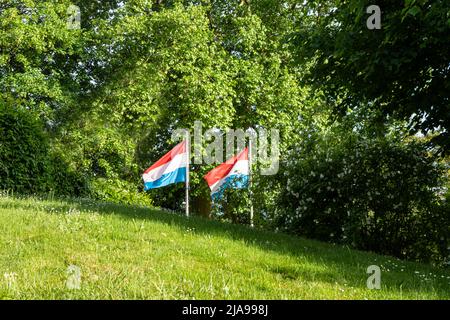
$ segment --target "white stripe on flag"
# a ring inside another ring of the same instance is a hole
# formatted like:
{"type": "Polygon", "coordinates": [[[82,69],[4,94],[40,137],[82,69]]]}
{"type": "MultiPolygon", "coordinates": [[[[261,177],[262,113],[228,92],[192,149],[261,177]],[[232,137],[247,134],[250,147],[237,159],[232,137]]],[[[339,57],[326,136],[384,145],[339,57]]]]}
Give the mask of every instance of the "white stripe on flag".
{"type": "Polygon", "coordinates": [[[223,183],[225,183],[227,177],[229,177],[233,175],[248,175],[249,173],[249,161],[247,160],[238,160],[230,171],[226,176],[219,180],[217,182],[210,186],[211,192],[212,193],[214,193],[219,190],[223,183]]]}
{"type": "Polygon", "coordinates": [[[174,158],[170,161],[158,167],[153,169],[147,173],[143,174],[143,178],[144,182],[152,182],[158,180],[163,175],[174,171],[180,168],[188,166],[187,165],[187,153],[181,153],[183,154],[178,154],[174,156],[174,158]]]}

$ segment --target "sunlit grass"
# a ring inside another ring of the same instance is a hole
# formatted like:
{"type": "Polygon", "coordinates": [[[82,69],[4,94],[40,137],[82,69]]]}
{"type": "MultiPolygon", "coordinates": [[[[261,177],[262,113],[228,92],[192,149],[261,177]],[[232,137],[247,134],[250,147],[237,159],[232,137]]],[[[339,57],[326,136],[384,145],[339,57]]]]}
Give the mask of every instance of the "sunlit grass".
{"type": "Polygon", "coordinates": [[[194,217],[188,218],[165,212],[144,208],[97,203],[92,201],[42,201],[31,198],[19,200],[8,197],[0,197],[0,299],[448,299],[450,295],[450,271],[382,256],[286,235],[256,230],[247,227],[220,223],[194,217]],[[379,265],[382,271],[380,290],[369,290],[366,285],[367,277],[366,270],[369,265],[379,265]],[[69,289],[66,284],[68,276],[67,269],[72,265],[81,269],[80,289],[69,289]]]}

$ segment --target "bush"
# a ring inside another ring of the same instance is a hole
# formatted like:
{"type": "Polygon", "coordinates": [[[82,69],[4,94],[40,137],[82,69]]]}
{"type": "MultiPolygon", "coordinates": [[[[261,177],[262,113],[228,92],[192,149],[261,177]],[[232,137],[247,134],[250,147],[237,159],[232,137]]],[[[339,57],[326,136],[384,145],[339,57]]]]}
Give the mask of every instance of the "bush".
{"type": "Polygon", "coordinates": [[[114,179],[96,178],[91,181],[90,186],[91,197],[99,200],[116,203],[136,205],[152,206],[152,202],[150,198],[144,193],[138,191],[135,184],[127,182],[123,180],[119,179],[114,179]]]}
{"type": "Polygon", "coordinates": [[[89,195],[88,186],[88,176],[85,171],[81,170],[78,168],[74,168],[74,163],[68,159],[67,160],[63,150],[59,150],[55,148],[55,144],[53,144],[53,150],[50,157],[51,159],[51,163],[52,191],[59,196],[82,197],[89,195]]]}
{"type": "Polygon", "coordinates": [[[48,140],[41,123],[30,110],[18,109],[4,105],[0,105],[0,189],[10,189],[22,193],[37,193],[45,191],[50,187],[51,183],[49,154],[48,153],[49,147],[48,140]]]}
{"type": "Polygon", "coordinates": [[[410,259],[444,261],[448,254],[447,245],[449,237],[448,226],[450,221],[449,214],[437,194],[443,190],[442,180],[443,174],[441,165],[427,150],[422,143],[412,141],[407,144],[395,138],[363,138],[354,134],[347,137],[331,134],[312,143],[305,143],[291,154],[301,155],[286,163],[285,179],[288,190],[279,199],[280,208],[276,215],[276,226],[298,234],[326,241],[349,244],[356,248],[410,259]]]}
{"type": "Polygon", "coordinates": [[[212,214],[217,218],[222,221],[226,221],[238,224],[250,224],[250,208],[251,204],[248,189],[235,189],[229,188],[225,189],[220,199],[216,199],[212,204],[212,214]]]}

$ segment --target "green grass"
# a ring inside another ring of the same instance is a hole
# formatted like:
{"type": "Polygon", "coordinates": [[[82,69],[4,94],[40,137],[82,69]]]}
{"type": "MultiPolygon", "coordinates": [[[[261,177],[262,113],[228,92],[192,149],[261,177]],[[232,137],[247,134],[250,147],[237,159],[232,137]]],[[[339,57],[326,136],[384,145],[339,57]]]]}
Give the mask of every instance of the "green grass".
{"type": "Polygon", "coordinates": [[[283,234],[254,230],[247,227],[221,223],[193,217],[189,218],[146,208],[97,203],[90,201],[41,201],[34,199],[15,199],[0,196],[0,299],[450,299],[450,271],[373,254],[283,234]],[[378,265],[382,269],[380,290],[369,290],[366,286],[367,277],[366,270],[369,265],[378,265]],[[81,269],[81,289],[67,289],[67,269],[71,264],[81,269]]]}

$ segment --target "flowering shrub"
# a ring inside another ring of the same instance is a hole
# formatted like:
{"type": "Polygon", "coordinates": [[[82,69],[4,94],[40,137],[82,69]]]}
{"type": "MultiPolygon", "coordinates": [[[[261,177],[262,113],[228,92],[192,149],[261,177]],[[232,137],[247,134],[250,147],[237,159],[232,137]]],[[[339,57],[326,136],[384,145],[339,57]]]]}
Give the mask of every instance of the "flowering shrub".
{"type": "Polygon", "coordinates": [[[306,142],[299,146],[286,157],[284,176],[287,192],[281,194],[275,220],[276,225],[285,230],[309,237],[332,242],[348,244],[357,248],[410,259],[444,261],[448,254],[447,246],[449,235],[449,212],[442,198],[445,191],[443,184],[443,167],[421,143],[413,141],[406,143],[396,138],[361,138],[355,134],[344,137],[331,134],[312,143],[306,142]]]}

